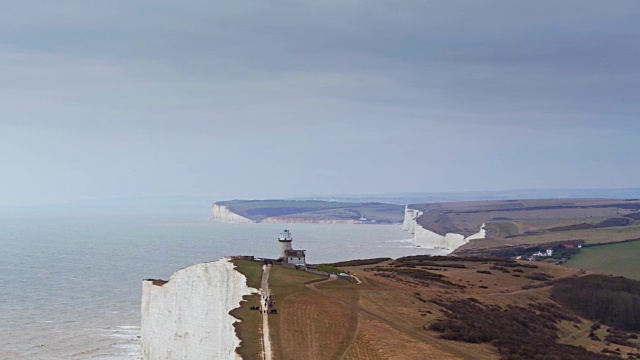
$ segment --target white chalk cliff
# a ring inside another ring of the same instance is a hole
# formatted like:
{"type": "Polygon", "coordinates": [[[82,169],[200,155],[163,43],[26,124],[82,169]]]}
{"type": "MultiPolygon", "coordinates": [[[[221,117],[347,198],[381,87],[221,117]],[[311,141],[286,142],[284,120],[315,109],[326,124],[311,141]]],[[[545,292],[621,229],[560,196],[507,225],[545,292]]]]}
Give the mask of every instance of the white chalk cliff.
{"type": "Polygon", "coordinates": [[[248,295],[256,291],[246,286],[246,277],[234,269],[234,265],[226,258],[215,262],[198,264],[175,272],[167,282],[148,280],[143,281],[141,316],[142,314],[141,334],[142,359],[149,360],[173,359],[210,360],[215,359],[236,360],[241,358],[235,351],[240,342],[236,336],[233,324],[238,320],[229,315],[229,311],[238,307],[244,295],[248,295]]]}
{"type": "Polygon", "coordinates": [[[423,214],[423,212],[418,210],[412,209],[407,206],[405,208],[405,213],[404,220],[402,226],[402,230],[407,231],[408,231],[412,234],[414,234],[416,225],[417,225],[416,220],[419,216],[423,214]]]}
{"type": "Polygon", "coordinates": [[[211,211],[211,218],[218,221],[230,223],[251,223],[255,222],[250,219],[237,214],[229,210],[227,206],[220,205],[214,204],[211,211]]]}
{"type": "Polygon", "coordinates": [[[482,239],[486,237],[485,225],[483,224],[479,232],[468,237],[464,237],[464,235],[453,233],[447,233],[443,236],[427,229],[418,224],[416,224],[414,235],[414,242],[416,246],[428,248],[432,248],[452,251],[461,246],[467,243],[471,240],[482,239]]]}
{"type": "Polygon", "coordinates": [[[405,217],[401,230],[408,231],[414,235],[414,245],[420,247],[445,250],[451,252],[472,240],[480,239],[484,239],[486,236],[485,224],[482,225],[478,233],[465,237],[464,235],[455,233],[446,233],[444,236],[425,228],[416,222],[418,218],[423,212],[415,209],[411,209],[407,206],[405,210],[405,217]]]}

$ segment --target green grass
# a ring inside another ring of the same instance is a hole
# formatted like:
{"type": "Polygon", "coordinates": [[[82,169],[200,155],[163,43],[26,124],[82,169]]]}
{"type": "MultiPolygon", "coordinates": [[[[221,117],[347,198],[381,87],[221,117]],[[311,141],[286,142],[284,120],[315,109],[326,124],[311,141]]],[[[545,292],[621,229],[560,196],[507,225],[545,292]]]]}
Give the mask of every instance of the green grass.
{"type": "Polygon", "coordinates": [[[333,266],[328,266],[329,265],[325,266],[319,266],[318,265],[317,270],[329,273],[343,273],[345,272],[341,269],[333,266]]]}
{"type": "Polygon", "coordinates": [[[565,264],[570,267],[578,268],[609,275],[618,275],[637,280],[640,280],[640,263],[638,260],[640,257],[640,241],[633,241],[631,242],[599,246],[587,248],[583,248],[579,253],[565,264]]]}
{"type": "Polygon", "coordinates": [[[237,260],[235,259],[231,262],[236,265],[236,270],[238,271],[247,277],[247,285],[256,289],[260,288],[261,284],[262,268],[262,264],[258,262],[254,261],[244,260],[237,260]]]}
{"type": "Polygon", "coordinates": [[[580,230],[564,231],[549,232],[538,235],[522,236],[517,239],[522,239],[528,243],[540,243],[553,241],[582,240],[588,244],[600,244],[610,242],[617,242],[640,237],[640,226],[636,225],[630,225],[630,226],[580,230]]]}
{"type": "MultiPolygon", "coordinates": [[[[250,306],[258,306],[260,302],[260,294],[255,294],[242,297],[244,300],[239,308],[232,310],[229,314],[242,321],[234,323],[237,335],[241,342],[238,352],[244,359],[256,359],[262,350],[261,341],[260,329],[262,324],[261,316],[259,311],[250,310],[250,306]]],[[[247,285],[256,289],[260,288],[261,280],[261,263],[247,260],[232,260],[238,271],[247,277],[247,285]]]]}

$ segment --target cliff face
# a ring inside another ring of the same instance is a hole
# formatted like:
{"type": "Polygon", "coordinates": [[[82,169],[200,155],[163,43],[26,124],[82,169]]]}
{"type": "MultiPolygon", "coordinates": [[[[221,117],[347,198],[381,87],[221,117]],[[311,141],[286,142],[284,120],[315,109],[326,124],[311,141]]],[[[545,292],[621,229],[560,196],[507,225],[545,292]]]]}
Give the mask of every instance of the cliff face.
{"type": "Polygon", "coordinates": [[[407,206],[405,208],[405,213],[404,220],[402,226],[402,230],[407,231],[408,231],[412,234],[416,233],[415,232],[416,224],[417,226],[416,220],[419,216],[423,214],[423,212],[418,210],[412,209],[407,206]]]}
{"type": "Polygon", "coordinates": [[[215,220],[230,223],[254,223],[251,219],[244,217],[230,211],[227,206],[220,205],[214,204],[212,207],[211,216],[213,220],[215,220]]]}
{"type": "Polygon", "coordinates": [[[147,360],[164,359],[191,359],[195,360],[222,359],[236,360],[241,358],[234,351],[241,341],[236,337],[233,323],[237,320],[227,313],[231,310],[238,307],[244,295],[251,294],[255,289],[247,288],[245,276],[234,270],[234,265],[225,259],[214,262],[198,264],[178,271],[171,276],[168,282],[149,280],[143,281],[141,314],[143,319],[141,325],[142,331],[141,342],[142,358],[147,360]]]}
{"type": "Polygon", "coordinates": [[[479,232],[467,237],[461,234],[451,233],[446,233],[445,235],[441,235],[424,227],[417,223],[417,218],[421,216],[424,212],[414,209],[412,209],[407,206],[405,210],[405,217],[401,230],[408,231],[414,235],[414,244],[420,247],[440,249],[446,250],[450,252],[472,240],[485,238],[486,234],[484,223],[479,232]]]}
{"type": "Polygon", "coordinates": [[[461,246],[469,242],[470,240],[481,239],[485,238],[486,233],[483,225],[479,232],[470,236],[465,238],[464,235],[453,233],[448,233],[443,236],[427,229],[418,224],[416,224],[414,236],[414,242],[416,246],[428,248],[434,248],[452,251],[461,246]]]}

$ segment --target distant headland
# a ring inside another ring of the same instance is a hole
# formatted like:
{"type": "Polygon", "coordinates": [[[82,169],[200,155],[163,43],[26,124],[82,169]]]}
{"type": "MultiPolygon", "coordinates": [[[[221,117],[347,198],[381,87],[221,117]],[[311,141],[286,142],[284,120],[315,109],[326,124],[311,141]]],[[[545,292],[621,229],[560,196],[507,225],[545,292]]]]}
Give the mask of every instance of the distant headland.
{"type": "Polygon", "coordinates": [[[309,200],[234,200],[217,202],[212,205],[211,216],[213,220],[232,223],[338,223],[361,224],[402,224],[404,217],[405,207],[401,205],[373,202],[344,202],[309,200]]]}

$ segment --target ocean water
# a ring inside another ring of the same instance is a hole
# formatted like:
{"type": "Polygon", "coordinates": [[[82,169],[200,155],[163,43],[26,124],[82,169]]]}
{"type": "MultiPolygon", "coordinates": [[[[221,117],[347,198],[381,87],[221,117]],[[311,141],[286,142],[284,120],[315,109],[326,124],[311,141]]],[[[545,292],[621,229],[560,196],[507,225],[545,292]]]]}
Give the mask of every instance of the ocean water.
{"type": "Polygon", "coordinates": [[[294,237],[293,247],[307,250],[307,262],[314,263],[385,256],[394,257],[416,254],[436,254],[437,251],[414,247],[408,233],[401,231],[398,225],[256,224],[229,224],[210,222],[205,213],[124,211],[119,209],[101,210],[49,210],[0,210],[0,340],[0,359],[139,359],[140,308],[141,280],[147,278],[168,278],[174,271],[200,262],[211,261],[230,255],[248,255],[276,257],[278,253],[277,235],[286,227],[291,230],[294,237]]]}

